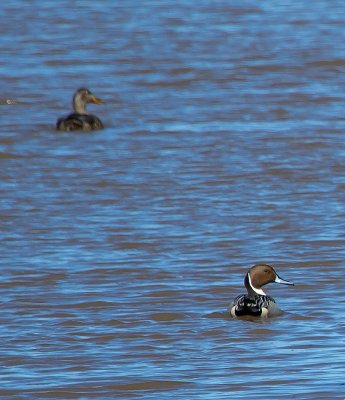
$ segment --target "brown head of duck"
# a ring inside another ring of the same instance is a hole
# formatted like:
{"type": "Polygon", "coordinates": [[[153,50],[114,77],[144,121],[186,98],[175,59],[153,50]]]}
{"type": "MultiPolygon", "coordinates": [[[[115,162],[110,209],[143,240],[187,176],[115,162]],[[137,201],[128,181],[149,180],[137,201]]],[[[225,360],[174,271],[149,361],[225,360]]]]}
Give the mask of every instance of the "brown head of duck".
{"type": "Polygon", "coordinates": [[[269,283],[274,282],[281,284],[290,285],[294,285],[293,283],[280,278],[273,267],[269,265],[264,263],[259,263],[261,264],[257,264],[250,268],[246,275],[244,280],[244,284],[250,296],[259,295],[266,295],[262,288],[265,285],[269,283]]]}
{"type": "Polygon", "coordinates": [[[74,112],[80,114],[87,114],[86,108],[86,104],[90,103],[97,104],[101,104],[105,102],[101,99],[95,96],[89,89],[85,88],[80,88],[74,94],[72,103],[74,112]]]}

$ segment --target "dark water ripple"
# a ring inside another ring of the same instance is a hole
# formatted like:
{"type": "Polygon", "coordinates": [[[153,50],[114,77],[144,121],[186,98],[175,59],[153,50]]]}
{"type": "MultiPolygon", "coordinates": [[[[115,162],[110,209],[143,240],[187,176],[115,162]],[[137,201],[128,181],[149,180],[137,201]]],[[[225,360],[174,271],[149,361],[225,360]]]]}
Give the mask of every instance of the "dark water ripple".
{"type": "Polygon", "coordinates": [[[27,399],[108,398],[149,399],[341,399],[345,397],[344,363],[343,262],[345,257],[344,158],[344,9],[342,1],[263,2],[191,0],[135,2],[125,1],[71,2],[6,2],[1,8],[0,73],[2,77],[0,155],[1,314],[0,320],[1,397],[27,399]],[[283,277],[295,282],[295,287],[270,286],[268,290],[286,312],[282,317],[266,321],[230,320],[225,313],[228,304],[240,291],[245,270],[256,261],[272,262],[283,277]],[[91,109],[103,120],[106,130],[88,134],[57,133],[54,129],[56,118],[68,112],[73,91],[86,85],[107,102],[91,109]]]}

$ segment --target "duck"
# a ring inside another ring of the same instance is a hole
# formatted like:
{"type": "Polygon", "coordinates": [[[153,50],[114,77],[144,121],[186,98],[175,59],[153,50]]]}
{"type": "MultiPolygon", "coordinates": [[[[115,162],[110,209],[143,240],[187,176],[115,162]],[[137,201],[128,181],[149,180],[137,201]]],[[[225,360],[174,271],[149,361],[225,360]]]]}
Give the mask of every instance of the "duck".
{"type": "Polygon", "coordinates": [[[104,101],[94,95],[89,89],[85,88],[79,88],[75,93],[73,97],[73,108],[74,112],[65,117],[58,118],[56,125],[56,129],[60,131],[76,131],[74,130],[89,131],[96,130],[104,128],[103,124],[97,116],[90,114],[86,111],[86,104],[90,103],[99,104],[105,103],[104,101]]]}
{"type": "Polygon", "coordinates": [[[279,277],[275,270],[270,264],[260,263],[251,267],[246,274],[244,280],[244,284],[247,290],[247,294],[242,294],[236,297],[232,304],[229,305],[228,311],[233,318],[246,316],[257,317],[267,317],[276,316],[282,314],[283,312],[278,306],[273,298],[265,293],[262,288],[266,284],[273,282],[280,284],[291,285],[295,285],[292,283],[279,277]]]}

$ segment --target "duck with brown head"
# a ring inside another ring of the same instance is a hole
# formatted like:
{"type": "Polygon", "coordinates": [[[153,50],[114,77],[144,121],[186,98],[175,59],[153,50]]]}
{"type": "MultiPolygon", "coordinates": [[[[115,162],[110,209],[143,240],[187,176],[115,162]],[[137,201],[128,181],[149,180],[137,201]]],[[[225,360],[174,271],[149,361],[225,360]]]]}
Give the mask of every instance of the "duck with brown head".
{"type": "Polygon", "coordinates": [[[247,294],[239,295],[229,307],[229,312],[232,317],[250,316],[261,317],[275,316],[281,314],[282,312],[273,298],[269,296],[263,291],[262,287],[271,282],[275,282],[281,284],[292,285],[294,284],[279,277],[273,267],[267,264],[261,263],[262,264],[257,264],[250,268],[245,277],[244,284],[247,290],[247,294]]]}
{"type": "Polygon", "coordinates": [[[103,129],[104,127],[101,121],[97,116],[90,114],[86,111],[86,104],[90,103],[99,104],[105,103],[101,99],[97,97],[89,90],[85,88],[79,88],[75,93],[73,99],[73,108],[74,112],[65,117],[58,118],[56,125],[56,129],[62,131],[74,131],[78,130],[85,131],[90,131],[94,130],[103,129]]]}

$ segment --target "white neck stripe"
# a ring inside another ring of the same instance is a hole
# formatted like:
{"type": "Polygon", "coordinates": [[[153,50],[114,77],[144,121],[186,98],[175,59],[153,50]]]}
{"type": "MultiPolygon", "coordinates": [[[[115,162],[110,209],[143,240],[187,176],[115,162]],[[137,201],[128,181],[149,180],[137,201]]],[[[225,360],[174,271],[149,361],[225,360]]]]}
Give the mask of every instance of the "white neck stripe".
{"type": "Polygon", "coordinates": [[[262,295],[266,295],[266,294],[260,287],[260,289],[253,287],[250,276],[250,274],[248,274],[248,278],[250,286],[257,294],[262,295]]]}

